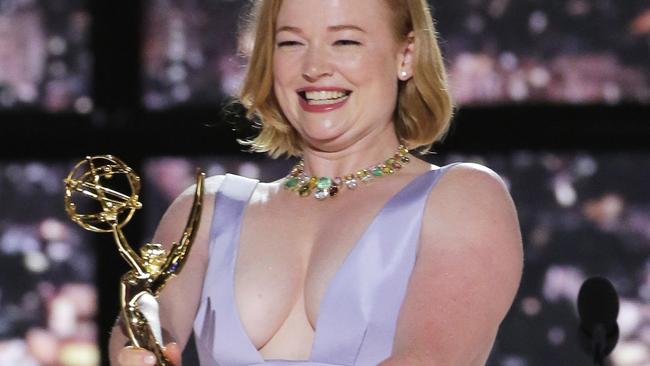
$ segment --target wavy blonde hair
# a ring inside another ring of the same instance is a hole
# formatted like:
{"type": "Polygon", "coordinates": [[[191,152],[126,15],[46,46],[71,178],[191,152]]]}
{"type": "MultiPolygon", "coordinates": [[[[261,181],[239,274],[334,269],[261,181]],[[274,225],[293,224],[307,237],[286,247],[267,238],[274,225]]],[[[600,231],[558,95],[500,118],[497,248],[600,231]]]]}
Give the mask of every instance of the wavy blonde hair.
{"type": "MultiPolygon", "coordinates": [[[[412,31],[415,48],[413,62],[413,75],[408,81],[400,81],[397,105],[394,116],[395,127],[398,138],[410,149],[429,150],[432,144],[442,138],[448,130],[453,112],[453,105],[448,89],[447,75],[437,40],[437,35],[428,5],[426,0],[384,0],[393,15],[392,23],[395,39],[399,42],[406,41],[412,31]]],[[[281,109],[273,89],[273,59],[276,23],[282,0],[254,0],[245,30],[254,34],[254,44],[249,60],[247,71],[240,94],[240,100],[246,109],[248,118],[257,120],[261,128],[259,135],[253,139],[241,142],[250,146],[252,151],[265,152],[274,158],[283,155],[296,156],[301,154],[302,139],[290,124],[281,109]]]]}

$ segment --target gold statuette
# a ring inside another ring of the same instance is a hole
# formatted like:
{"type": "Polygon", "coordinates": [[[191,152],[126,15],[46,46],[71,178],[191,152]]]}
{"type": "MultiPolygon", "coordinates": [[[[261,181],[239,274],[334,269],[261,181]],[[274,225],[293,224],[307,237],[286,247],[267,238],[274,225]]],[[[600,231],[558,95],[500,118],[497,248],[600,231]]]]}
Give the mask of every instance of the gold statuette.
{"type": "Polygon", "coordinates": [[[128,223],[137,209],[143,207],[138,198],[140,187],[140,179],[133,170],[116,157],[109,155],[87,157],[73,168],[65,180],[65,209],[71,219],[85,229],[94,232],[112,232],[120,254],[133,269],[122,276],[120,290],[121,315],[124,325],[124,330],[133,346],[148,349],[155,354],[158,366],[169,366],[173,364],[163,355],[163,341],[156,299],[169,279],[181,272],[199,228],[203,198],[205,174],[199,170],[196,176],[196,188],[192,208],[185,229],[179,242],[173,244],[168,254],[161,244],[149,243],[142,245],[139,256],[128,243],[121,228],[128,223]],[[82,198],[89,199],[96,209],[87,213],[80,212],[79,203],[82,198]],[[128,194],[123,193],[124,189],[130,191],[128,194]]]}

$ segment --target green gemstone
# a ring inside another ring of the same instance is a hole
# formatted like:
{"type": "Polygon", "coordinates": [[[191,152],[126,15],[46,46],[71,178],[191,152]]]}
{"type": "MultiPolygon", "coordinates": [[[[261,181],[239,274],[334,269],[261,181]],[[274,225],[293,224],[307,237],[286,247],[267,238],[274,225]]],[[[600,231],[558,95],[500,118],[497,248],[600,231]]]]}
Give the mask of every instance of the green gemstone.
{"type": "Polygon", "coordinates": [[[372,174],[377,177],[382,175],[382,169],[379,167],[375,167],[377,168],[372,169],[372,174]]]}
{"type": "Polygon", "coordinates": [[[327,190],[332,185],[332,181],[330,178],[326,177],[321,177],[320,179],[319,177],[317,184],[317,188],[320,190],[327,190]]]}
{"type": "Polygon", "coordinates": [[[285,180],[285,187],[289,189],[292,188],[293,188],[297,185],[299,181],[298,179],[294,177],[291,177],[285,180]]]}

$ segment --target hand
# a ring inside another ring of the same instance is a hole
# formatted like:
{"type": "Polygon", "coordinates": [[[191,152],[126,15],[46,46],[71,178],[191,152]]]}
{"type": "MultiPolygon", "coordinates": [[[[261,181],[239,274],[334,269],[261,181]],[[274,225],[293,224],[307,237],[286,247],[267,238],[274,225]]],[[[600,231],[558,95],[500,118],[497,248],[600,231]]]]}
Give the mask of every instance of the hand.
{"type": "MultiPolygon", "coordinates": [[[[118,360],[119,366],[144,366],[155,365],[156,362],[155,355],[151,352],[145,349],[129,346],[121,349],[118,355],[118,360]]],[[[165,356],[176,366],[181,366],[181,350],[177,343],[171,342],[166,345],[164,351],[165,356]]]]}

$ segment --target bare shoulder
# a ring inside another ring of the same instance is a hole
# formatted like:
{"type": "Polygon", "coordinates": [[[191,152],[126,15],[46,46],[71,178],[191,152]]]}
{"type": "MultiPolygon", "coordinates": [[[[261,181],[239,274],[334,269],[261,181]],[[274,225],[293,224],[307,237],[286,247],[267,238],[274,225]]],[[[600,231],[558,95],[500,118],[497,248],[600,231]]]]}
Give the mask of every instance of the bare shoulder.
{"type": "MultiPolygon", "coordinates": [[[[182,192],[171,204],[162,217],[155,235],[156,238],[170,238],[179,236],[184,226],[193,203],[196,187],[195,183],[182,192]]],[[[205,221],[206,216],[211,216],[212,210],[214,206],[214,198],[225,177],[223,174],[206,178],[204,185],[204,189],[202,217],[202,222],[205,221]]],[[[166,243],[162,243],[167,246],[171,244],[166,243]]],[[[204,229],[204,224],[200,226],[204,229]]]]}
{"type": "MultiPolygon", "coordinates": [[[[183,270],[177,277],[166,285],[159,298],[162,325],[183,349],[190,334],[194,316],[198,308],[203,281],[209,258],[209,234],[214,206],[215,195],[223,181],[224,176],[216,176],[205,179],[203,202],[198,231],[183,270]]],[[[154,242],[161,243],[166,249],[170,248],[173,242],[179,241],[187,223],[194,199],[196,185],[191,185],[173,201],[160,221],[154,236],[154,242]]]]}
{"type": "Polygon", "coordinates": [[[448,255],[448,263],[456,265],[449,272],[464,276],[474,272],[465,270],[466,266],[470,266],[478,270],[475,278],[468,279],[475,282],[476,286],[484,285],[485,290],[492,288],[501,294],[499,316],[504,316],[518,288],[523,264],[523,255],[521,235],[516,209],[505,182],[496,172],[482,165],[471,163],[461,163],[450,167],[445,173],[430,194],[424,216],[420,253],[422,265],[435,262],[442,256],[448,255]],[[492,276],[483,276],[489,272],[492,276]],[[493,281],[498,278],[498,283],[493,281]]]}
{"type": "MultiPolygon", "coordinates": [[[[215,175],[217,176],[206,177],[204,184],[204,189],[205,197],[214,196],[219,189],[225,177],[224,175],[215,175]]],[[[174,209],[179,206],[190,205],[194,197],[194,193],[196,189],[196,184],[193,184],[182,192],[172,203],[170,206],[170,209],[174,209]]]]}
{"type": "Polygon", "coordinates": [[[492,170],[480,164],[462,163],[450,167],[441,178],[430,194],[425,212],[423,230],[423,246],[436,246],[439,250],[441,244],[449,245],[453,242],[453,250],[462,250],[498,252],[509,257],[504,259],[511,260],[515,266],[521,264],[521,235],[515,206],[504,180],[492,170]]]}
{"type": "MultiPolygon", "coordinates": [[[[162,244],[168,249],[171,247],[172,243],[179,240],[184,230],[191,211],[195,196],[196,184],[193,184],[178,196],[169,206],[159,223],[154,236],[154,241],[162,244]]],[[[204,194],[202,200],[201,218],[195,244],[194,243],[192,252],[207,252],[207,236],[212,218],[212,214],[214,207],[215,195],[224,179],[224,176],[220,175],[206,178],[204,184],[204,194]]]]}
{"type": "Polygon", "coordinates": [[[433,220],[425,220],[425,227],[436,222],[443,222],[447,225],[454,223],[454,227],[471,225],[475,230],[487,229],[492,225],[499,223],[501,228],[516,228],[518,234],[518,225],[515,206],[504,180],[492,170],[482,165],[473,163],[462,163],[451,166],[441,177],[439,181],[432,191],[428,199],[426,214],[433,220]]]}
{"type": "Polygon", "coordinates": [[[498,193],[500,198],[510,198],[504,181],[498,174],[491,169],[483,165],[475,163],[460,163],[449,167],[447,172],[441,178],[436,190],[444,191],[447,195],[434,195],[440,198],[446,198],[450,200],[466,200],[471,197],[467,194],[486,195],[498,193]]]}
{"type": "Polygon", "coordinates": [[[429,195],[423,218],[423,223],[416,263],[411,276],[406,297],[401,310],[395,341],[395,354],[420,359],[416,364],[484,365],[500,324],[512,303],[520,282],[523,261],[521,237],[515,208],[504,181],[495,172],[481,165],[464,163],[452,166],[445,171],[429,195]]]}

